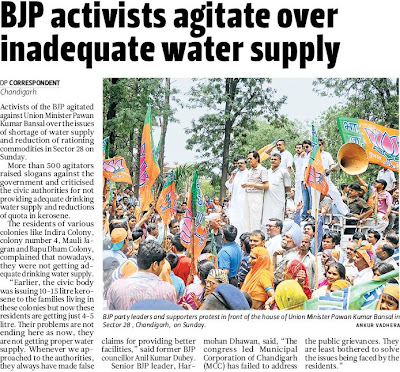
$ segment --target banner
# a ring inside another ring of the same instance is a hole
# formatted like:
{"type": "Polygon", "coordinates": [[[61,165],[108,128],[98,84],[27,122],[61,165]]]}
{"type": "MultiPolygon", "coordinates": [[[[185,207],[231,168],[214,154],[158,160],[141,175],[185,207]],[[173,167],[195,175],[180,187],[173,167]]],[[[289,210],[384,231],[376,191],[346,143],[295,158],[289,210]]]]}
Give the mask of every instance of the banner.
{"type": "Polygon", "coordinates": [[[398,173],[399,171],[399,130],[387,127],[371,122],[356,118],[338,117],[337,122],[342,139],[344,143],[352,142],[360,145],[366,150],[369,161],[369,163],[374,163],[398,173]]]}
{"type": "Polygon", "coordinates": [[[378,277],[378,279],[357,285],[348,287],[342,290],[329,293],[323,296],[305,302],[303,308],[305,310],[375,310],[386,283],[388,279],[398,277],[399,271],[395,270],[378,277]]]}
{"type": "Polygon", "coordinates": [[[151,108],[149,103],[147,111],[143,129],[140,153],[139,189],[139,195],[141,211],[148,209],[150,204],[154,199],[152,188],[160,172],[159,167],[155,159],[153,149],[154,149],[153,142],[151,120],[151,108]]]}
{"type": "Polygon", "coordinates": [[[118,156],[110,159],[103,159],[103,177],[109,180],[116,182],[125,182],[132,185],[132,182],[128,167],[127,168],[125,160],[122,156],[118,156]]]}
{"type": "Polygon", "coordinates": [[[323,164],[320,150],[320,146],[318,144],[318,138],[314,126],[312,126],[312,150],[310,156],[310,160],[305,172],[305,183],[311,187],[318,190],[322,195],[327,195],[329,188],[328,184],[325,177],[325,170],[323,164]]]}
{"type": "Polygon", "coordinates": [[[181,242],[188,250],[193,255],[195,261],[206,244],[207,237],[207,233],[205,220],[206,210],[204,197],[198,180],[198,171],[194,172],[192,187],[190,191],[185,215],[181,233],[180,236],[181,242]],[[194,224],[194,240],[192,243],[192,232],[193,222],[194,224]],[[191,246],[193,242],[193,252],[191,252],[191,246]]]}
{"type": "Polygon", "coordinates": [[[160,215],[165,225],[169,225],[175,213],[177,205],[177,198],[175,190],[175,185],[173,171],[172,169],[168,174],[166,179],[164,185],[157,202],[156,208],[160,215]]]}

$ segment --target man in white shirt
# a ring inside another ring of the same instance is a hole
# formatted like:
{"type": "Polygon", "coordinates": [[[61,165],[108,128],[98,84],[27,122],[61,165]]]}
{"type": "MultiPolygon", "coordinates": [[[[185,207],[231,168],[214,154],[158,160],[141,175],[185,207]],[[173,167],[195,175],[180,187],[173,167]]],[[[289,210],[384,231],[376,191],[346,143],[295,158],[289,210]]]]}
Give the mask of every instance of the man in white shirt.
{"type": "Polygon", "coordinates": [[[354,280],[354,285],[361,284],[369,281],[373,279],[374,275],[372,269],[374,262],[373,258],[373,254],[371,250],[362,247],[358,249],[357,248],[356,252],[355,260],[354,258],[354,263],[360,274],[354,280]]]}
{"type": "Polygon", "coordinates": [[[225,185],[230,191],[231,195],[230,205],[228,211],[228,216],[231,224],[237,228],[237,238],[238,240],[243,231],[242,225],[244,202],[245,202],[246,192],[242,185],[247,181],[248,175],[248,171],[246,167],[246,159],[242,156],[237,157],[237,168],[232,172],[231,176],[225,185]]]}
{"type": "Polygon", "coordinates": [[[375,252],[377,257],[383,262],[390,264],[395,268],[393,269],[398,269],[398,267],[397,263],[393,257],[394,252],[394,248],[389,244],[387,243],[381,242],[375,252]]]}
{"type": "Polygon", "coordinates": [[[264,190],[268,189],[269,186],[267,169],[260,165],[260,156],[257,151],[253,151],[248,154],[248,162],[251,167],[248,172],[248,176],[246,182],[242,184],[242,188],[244,188],[246,192],[243,213],[243,231],[247,232],[261,229],[263,206],[264,190]]]}
{"type": "Polygon", "coordinates": [[[268,220],[272,218],[276,218],[282,221],[284,220],[285,206],[285,198],[286,192],[289,192],[291,187],[291,182],[289,172],[284,168],[280,167],[281,159],[280,154],[275,153],[272,154],[270,159],[271,163],[271,167],[268,171],[269,188],[265,191],[264,196],[263,219],[263,225],[267,224],[268,220]]]}
{"type": "Polygon", "coordinates": [[[393,185],[396,180],[396,178],[393,171],[389,169],[383,168],[378,172],[378,176],[377,179],[382,179],[386,181],[387,182],[386,189],[387,190],[391,190],[393,187],[393,185]]]}
{"type": "Polygon", "coordinates": [[[302,143],[298,143],[295,148],[295,152],[296,152],[293,158],[293,162],[295,167],[295,194],[294,199],[295,205],[302,200],[302,193],[301,184],[304,179],[303,162],[304,164],[305,158],[305,153],[303,153],[303,147],[302,143]]]}
{"type": "Polygon", "coordinates": [[[274,154],[280,154],[281,158],[281,162],[279,166],[281,168],[287,169],[290,173],[291,172],[293,163],[293,157],[291,153],[287,150],[286,149],[286,145],[285,140],[281,139],[278,139],[276,143],[276,149],[271,150],[271,156],[274,154]]]}
{"type": "Polygon", "coordinates": [[[342,215],[346,215],[350,212],[349,208],[343,201],[341,194],[335,184],[331,181],[330,176],[330,172],[334,170],[335,163],[330,153],[323,150],[324,146],[324,141],[321,139],[318,140],[321,151],[321,155],[323,164],[326,174],[326,179],[328,183],[329,187],[328,195],[331,197],[338,210],[342,215]]]}
{"type": "MultiPolygon", "coordinates": [[[[272,258],[274,254],[276,251],[281,249],[282,235],[281,236],[283,225],[282,220],[280,220],[276,218],[272,218],[267,222],[266,226],[266,230],[269,237],[269,239],[266,243],[265,246],[267,249],[271,258],[272,258]]],[[[278,256],[277,264],[281,261],[281,256],[278,256]]]]}

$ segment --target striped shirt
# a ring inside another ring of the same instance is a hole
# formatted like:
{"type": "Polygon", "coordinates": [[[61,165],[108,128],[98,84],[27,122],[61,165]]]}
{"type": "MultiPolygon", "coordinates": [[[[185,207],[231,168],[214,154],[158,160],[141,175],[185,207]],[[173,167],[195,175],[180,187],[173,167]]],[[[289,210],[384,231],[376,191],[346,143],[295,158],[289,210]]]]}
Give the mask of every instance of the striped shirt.
{"type": "Polygon", "coordinates": [[[129,310],[135,303],[145,299],[164,299],[175,303],[176,300],[174,288],[169,283],[162,280],[155,274],[143,271],[138,271],[126,279],[120,279],[114,282],[110,287],[107,294],[107,304],[109,310],[129,310]]]}
{"type": "MultiPolygon", "coordinates": [[[[250,168],[248,172],[248,177],[246,183],[261,184],[262,184],[268,181],[268,173],[267,169],[260,164],[258,164],[256,168],[250,168]]],[[[245,192],[252,193],[262,193],[265,191],[252,187],[247,187],[245,192]]]]}

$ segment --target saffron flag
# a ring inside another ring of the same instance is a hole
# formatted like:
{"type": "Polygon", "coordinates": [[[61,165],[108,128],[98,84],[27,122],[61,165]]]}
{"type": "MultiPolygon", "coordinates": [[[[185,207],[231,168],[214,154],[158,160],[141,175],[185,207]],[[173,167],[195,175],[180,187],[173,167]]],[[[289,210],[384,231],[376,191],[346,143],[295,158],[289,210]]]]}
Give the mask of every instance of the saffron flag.
{"type": "Polygon", "coordinates": [[[383,167],[399,173],[399,130],[387,127],[368,121],[356,118],[338,117],[337,122],[343,143],[353,142],[361,146],[366,150],[369,162],[372,163],[378,164],[383,167]]]}
{"type": "Polygon", "coordinates": [[[176,210],[177,196],[176,198],[175,185],[173,171],[171,170],[168,174],[166,179],[164,185],[157,202],[156,208],[160,215],[165,225],[169,224],[176,210]]]}
{"type": "Polygon", "coordinates": [[[305,172],[305,183],[311,187],[318,190],[322,195],[327,195],[329,188],[328,184],[325,177],[325,172],[320,151],[320,147],[318,144],[318,138],[314,126],[312,126],[312,150],[310,156],[310,160],[305,172]]]}
{"type": "Polygon", "coordinates": [[[128,167],[127,168],[125,160],[122,156],[118,156],[110,159],[103,159],[103,176],[107,179],[116,182],[125,182],[132,185],[132,182],[128,167]]]}
{"type": "Polygon", "coordinates": [[[152,188],[160,172],[158,164],[154,157],[153,148],[153,142],[151,120],[151,108],[149,103],[143,128],[140,152],[139,188],[140,211],[147,210],[150,204],[154,199],[152,188]]]}
{"type": "Polygon", "coordinates": [[[207,237],[206,225],[205,221],[206,211],[205,202],[200,185],[198,181],[198,171],[194,172],[192,187],[190,191],[182,229],[180,236],[181,242],[188,250],[193,260],[197,260],[206,243],[207,237]],[[192,239],[192,227],[194,231],[193,241],[192,239]],[[192,248],[192,243],[193,245],[193,251],[192,248]]]}
{"type": "Polygon", "coordinates": [[[260,156],[260,163],[266,160],[270,157],[270,154],[267,154],[266,151],[273,148],[276,144],[277,140],[276,138],[273,142],[265,146],[259,150],[258,151],[258,152],[260,156]]]}
{"type": "Polygon", "coordinates": [[[389,279],[398,277],[399,273],[398,269],[380,276],[375,280],[353,286],[348,287],[342,290],[328,293],[325,295],[305,302],[303,306],[303,310],[375,310],[386,283],[389,279]]]}

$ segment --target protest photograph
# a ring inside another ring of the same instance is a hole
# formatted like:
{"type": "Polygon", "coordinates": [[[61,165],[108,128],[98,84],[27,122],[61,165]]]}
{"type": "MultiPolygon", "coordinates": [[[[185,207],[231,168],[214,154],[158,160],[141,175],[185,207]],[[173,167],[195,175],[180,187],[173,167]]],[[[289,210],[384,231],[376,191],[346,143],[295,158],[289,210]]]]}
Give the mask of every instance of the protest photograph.
{"type": "Polygon", "coordinates": [[[247,79],[243,78],[209,79],[113,79],[103,80],[104,117],[103,138],[103,249],[104,309],[178,310],[397,310],[399,298],[398,275],[398,79],[247,79]],[[315,104],[319,98],[325,108],[308,107],[296,108],[292,102],[300,95],[297,87],[306,89],[300,105],[315,104]],[[315,117],[307,119],[292,117],[296,110],[315,117]]]}

